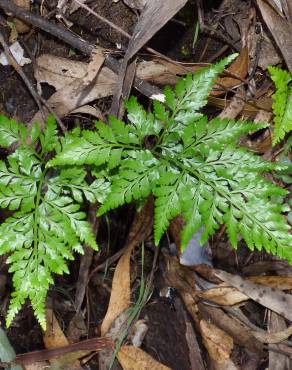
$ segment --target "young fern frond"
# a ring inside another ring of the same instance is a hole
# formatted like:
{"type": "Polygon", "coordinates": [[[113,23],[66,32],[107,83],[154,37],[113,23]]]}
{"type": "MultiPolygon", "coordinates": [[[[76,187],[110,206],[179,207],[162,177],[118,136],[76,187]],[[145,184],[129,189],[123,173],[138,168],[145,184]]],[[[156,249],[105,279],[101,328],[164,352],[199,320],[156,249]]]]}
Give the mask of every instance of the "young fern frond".
{"type": "Polygon", "coordinates": [[[91,185],[85,181],[86,171],[81,168],[67,167],[59,171],[45,169],[46,161],[45,157],[48,153],[58,150],[59,142],[55,120],[49,116],[43,134],[39,130],[38,125],[34,125],[30,133],[31,144],[27,146],[24,126],[7,119],[1,121],[5,130],[5,135],[2,139],[1,145],[6,148],[21,138],[23,142],[12,155],[8,156],[6,161],[0,161],[0,206],[16,212],[0,225],[0,254],[9,254],[7,262],[10,266],[9,270],[13,275],[13,283],[14,287],[6,321],[9,325],[26,300],[29,299],[35,314],[42,327],[46,327],[45,310],[45,301],[49,285],[53,283],[53,274],[69,273],[65,260],[73,260],[73,251],[82,252],[82,247],[80,243],[85,243],[93,248],[97,249],[95,238],[90,225],[86,220],[86,214],[79,209],[86,198],[90,202],[102,201],[109,186],[104,179],[97,179],[91,185]],[[33,147],[38,139],[42,147],[38,151],[33,147]]]}
{"type": "Polygon", "coordinates": [[[113,122],[104,130],[110,134],[101,133],[99,127],[91,136],[91,141],[87,131],[81,133],[81,147],[76,143],[74,148],[68,146],[50,162],[50,165],[61,165],[72,163],[72,158],[78,163],[99,165],[103,163],[107,169],[111,184],[109,193],[99,211],[99,216],[109,210],[138,199],[145,199],[150,193],[155,196],[154,229],[155,242],[157,245],[172,219],[179,214],[183,215],[185,222],[182,234],[182,247],[184,248],[194,233],[204,226],[204,231],[201,238],[202,243],[216,232],[220,225],[225,224],[228,236],[233,247],[237,246],[238,237],[240,234],[250,249],[263,249],[287,259],[292,263],[292,237],[289,233],[290,228],[283,214],[286,209],[282,204],[273,204],[272,199],[274,195],[284,197],[287,192],[266,179],[263,174],[283,167],[266,161],[243,148],[238,148],[238,140],[240,136],[263,128],[268,125],[248,122],[214,118],[210,121],[199,111],[207,102],[207,97],[218,75],[235,56],[231,56],[212,66],[201,70],[180,80],[174,90],[165,88],[165,105],[154,100],[152,113],[146,113],[133,97],[127,104],[129,125],[118,122],[123,131],[118,139],[113,122]],[[113,148],[121,150],[118,161],[113,172],[107,164],[113,148]],[[91,151],[96,153],[96,161],[83,153],[83,140],[90,142],[91,151]],[[109,144],[111,148],[106,155],[102,155],[109,144]],[[99,155],[105,159],[99,161],[99,155]],[[129,134],[125,138],[126,129],[129,134]]]}

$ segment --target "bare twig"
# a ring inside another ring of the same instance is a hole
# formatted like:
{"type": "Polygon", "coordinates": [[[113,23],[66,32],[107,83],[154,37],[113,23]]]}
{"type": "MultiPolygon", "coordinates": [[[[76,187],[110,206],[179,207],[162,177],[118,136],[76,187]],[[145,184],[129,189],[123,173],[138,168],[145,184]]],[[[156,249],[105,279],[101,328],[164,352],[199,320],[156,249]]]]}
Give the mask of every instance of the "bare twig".
{"type": "Polygon", "coordinates": [[[29,80],[21,67],[11,52],[1,32],[0,33],[0,42],[3,48],[10,65],[12,66],[22,79],[36,103],[38,107],[42,114],[43,119],[45,120],[45,114],[42,107],[40,98],[39,96],[31,84],[29,80]]]}
{"type": "Polygon", "coordinates": [[[99,351],[105,348],[113,348],[113,344],[114,345],[110,339],[105,337],[97,337],[99,338],[94,338],[67,345],[67,346],[51,349],[36,351],[17,355],[14,362],[19,364],[26,365],[36,362],[52,359],[63,355],[67,353],[78,351],[99,351]]]}

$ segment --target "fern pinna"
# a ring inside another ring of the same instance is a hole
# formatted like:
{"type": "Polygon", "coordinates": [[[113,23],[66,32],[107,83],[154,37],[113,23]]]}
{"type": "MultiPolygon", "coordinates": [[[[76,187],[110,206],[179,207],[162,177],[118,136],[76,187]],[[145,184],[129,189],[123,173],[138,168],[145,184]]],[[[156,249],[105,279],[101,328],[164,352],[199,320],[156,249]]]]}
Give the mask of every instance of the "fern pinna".
{"type": "Polygon", "coordinates": [[[275,84],[276,90],[273,96],[273,110],[275,115],[274,120],[275,125],[274,126],[272,145],[276,144],[284,138],[286,134],[292,131],[292,74],[285,70],[272,66],[268,68],[272,79],[275,84]]]}
{"type": "MultiPolygon", "coordinates": [[[[27,298],[30,300],[35,314],[42,327],[46,327],[45,312],[45,301],[49,285],[53,283],[52,273],[61,274],[69,272],[65,260],[73,260],[73,251],[83,253],[82,242],[97,250],[95,238],[90,225],[85,219],[87,215],[79,209],[85,198],[90,202],[102,201],[107,185],[104,179],[97,179],[90,184],[85,181],[86,171],[80,167],[65,167],[57,171],[45,168],[48,152],[58,152],[60,147],[55,120],[49,116],[43,133],[40,132],[39,125],[35,123],[29,135],[25,126],[0,115],[0,146],[8,149],[14,142],[21,142],[15,152],[7,157],[6,161],[0,161],[0,206],[14,212],[12,216],[7,218],[0,226],[0,254],[10,254],[6,261],[10,266],[9,271],[13,273],[13,284],[14,288],[7,317],[8,326],[27,298]]],[[[69,134],[62,141],[70,140],[69,134]]]]}
{"type": "Polygon", "coordinates": [[[110,184],[110,191],[99,210],[99,215],[126,203],[145,198],[151,194],[155,197],[154,231],[155,241],[157,245],[172,219],[183,213],[185,224],[182,234],[182,247],[186,246],[193,233],[205,226],[201,241],[203,244],[222,224],[226,224],[226,230],[233,247],[236,247],[239,233],[243,238],[250,249],[264,249],[292,262],[292,237],[289,233],[289,227],[282,213],[287,209],[283,204],[271,202],[271,198],[275,195],[283,198],[286,194],[285,190],[275,185],[263,176],[265,172],[276,170],[280,165],[266,161],[243,148],[237,148],[237,142],[241,135],[266,127],[265,124],[214,118],[210,121],[199,111],[207,102],[208,95],[218,75],[234,57],[233,55],[212,66],[203,69],[180,80],[174,90],[165,88],[165,104],[154,101],[153,112],[147,113],[133,97],[126,103],[128,124],[118,120],[114,117],[109,117],[110,126],[102,122],[97,122],[95,131],[84,130],[80,135],[64,146],[59,154],[49,162],[49,166],[73,164],[78,165],[90,165],[97,171],[106,171],[110,184]]]}

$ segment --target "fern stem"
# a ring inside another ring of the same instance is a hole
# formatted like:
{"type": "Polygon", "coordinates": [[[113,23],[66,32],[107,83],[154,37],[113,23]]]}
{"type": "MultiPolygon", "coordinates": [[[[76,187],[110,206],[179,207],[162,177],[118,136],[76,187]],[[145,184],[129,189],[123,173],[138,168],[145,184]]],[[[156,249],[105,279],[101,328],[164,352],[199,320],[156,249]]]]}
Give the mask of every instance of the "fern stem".
{"type": "MultiPolygon", "coordinates": [[[[37,249],[38,243],[38,229],[39,231],[38,224],[38,217],[39,207],[41,200],[41,193],[44,181],[47,171],[48,170],[44,169],[40,177],[38,185],[38,189],[37,191],[35,204],[34,217],[33,227],[34,239],[34,254],[38,257],[37,249]]],[[[39,265],[39,260],[37,265],[38,267],[39,265]]]]}

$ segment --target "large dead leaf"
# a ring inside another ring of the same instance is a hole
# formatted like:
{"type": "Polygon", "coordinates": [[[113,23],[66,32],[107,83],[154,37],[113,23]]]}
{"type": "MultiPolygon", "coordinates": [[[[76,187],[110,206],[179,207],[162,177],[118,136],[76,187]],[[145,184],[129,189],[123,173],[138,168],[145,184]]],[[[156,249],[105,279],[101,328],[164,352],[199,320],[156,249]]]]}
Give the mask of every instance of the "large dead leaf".
{"type": "Polygon", "coordinates": [[[261,12],[263,18],[266,24],[274,38],[277,45],[281,52],[289,70],[292,74],[292,40],[291,36],[292,28],[292,24],[277,13],[274,8],[269,5],[266,1],[262,0],[257,0],[257,3],[261,12]]]}
{"type": "MultiPolygon", "coordinates": [[[[235,305],[250,299],[250,297],[237,289],[238,288],[230,287],[228,283],[222,283],[216,287],[197,293],[198,296],[216,303],[220,305],[235,305]]],[[[248,280],[255,283],[260,284],[281,290],[288,290],[292,289],[292,277],[278,276],[255,276],[248,279],[248,280]]]]}
{"type": "Polygon", "coordinates": [[[292,295],[284,293],[278,289],[269,287],[254,283],[240,277],[240,276],[231,274],[223,271],[216,270],[215,272],[218,277],[225,282],[234,287],[252,299],[275,312],[289,320],[292,321],[292,295]]]}
{"type": "Polygon", "coordinates": [[[88,67],[88,63],[72,60],[66,58],[55,56],[51,54],[43,54],[37,58],[37,67],[35,71],[35,77],[37,81],[39,94],[41,91],[40,83],[46,83],[54,87],[57,91],[73,82],[76,79],[82,79],[86,75],[88,67]]]}
{"type": "MultiPolygon", "coordinates": [[[[40,56],[37,60],[38,67],[35,73],[38,85],[39,92],[40,94],[41,83],[46,83],[54,87],[57,91],[49,98],[47,102],[57,115],[61,117],[67,115],[80,107],[100,98],[112,95],[116,84],[117,77],[108,67],[102,67],[98,75],[94,77],[101,65],[103,59],[98,52],[95,62],[89,64],[83,62],[73,61],[47,54],[40,56]]],[[[163,73],[167,73],[166,67],[154,62],[148,62],[147,66],[144,64],[137,67],[137,77],[147,80],[154,81],[160,78],[163,73]]],[[[33,117],[33,121],[41,120],[40,113],[38,113],[33,117]]]]}
{"type": "Polygon", "coordinates": [[[121,346],[121,348],[117,356],[119,361],[122,366],[124,370],[170,370],[170,368],[162,364],[155,360],[148,354],[139,348],[133,346],[127,345],[121,346]]]}

